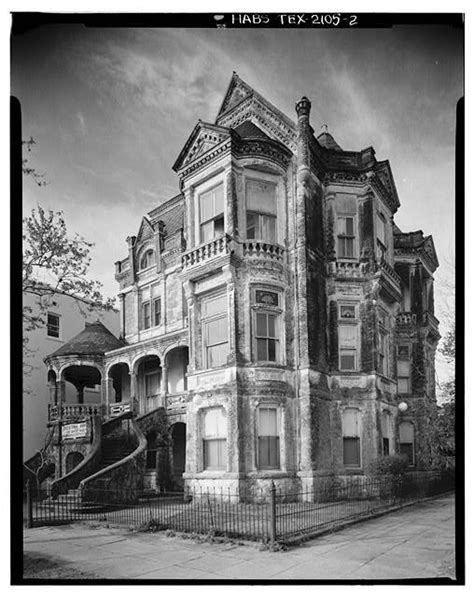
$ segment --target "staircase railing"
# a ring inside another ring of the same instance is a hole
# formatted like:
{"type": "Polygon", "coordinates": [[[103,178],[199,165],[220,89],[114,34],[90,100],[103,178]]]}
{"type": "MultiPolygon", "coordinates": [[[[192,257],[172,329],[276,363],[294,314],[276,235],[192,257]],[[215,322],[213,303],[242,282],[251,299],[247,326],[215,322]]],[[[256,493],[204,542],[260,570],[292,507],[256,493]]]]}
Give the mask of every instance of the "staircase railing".
{"type": "MultiPolygon", "coordinates": [[[[135,499],[142,481],[145,464],[147,441],[145,436],[134,419],[130,419],[129,424],[136,447],[131,453],[124,458],[94,473],[80,482],[79,487],[81,498],[85,500],[125,503],[135,499]]],[[[103,425],[110,425],[111,421],[103,425]]]]}
{"type": "Polygon", "coordinates": [[[53,482],[50,487],[51,495],[54,498],[63,493],[67,493],[71,489],[76,489],[79,485],[80,481],[86,476],[91,474],[96,468],[100,462],[101,452],[102,425],[100,415],[92,418],[93,424],[93,440],[89,452],[86,456],[75,468],[65,475],[53,482]]]}

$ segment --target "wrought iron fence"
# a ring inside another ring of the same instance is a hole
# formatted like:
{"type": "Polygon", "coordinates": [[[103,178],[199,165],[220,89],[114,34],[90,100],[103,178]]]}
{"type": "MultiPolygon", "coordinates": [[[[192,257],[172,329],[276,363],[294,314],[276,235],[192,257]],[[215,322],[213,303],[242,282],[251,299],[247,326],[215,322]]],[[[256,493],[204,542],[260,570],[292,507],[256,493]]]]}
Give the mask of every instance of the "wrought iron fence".
{"type": "Polygon", "coordinates": [[[190,533],[219,535],[234,538],[243,538],[258,541],[271,541],[290,542],[380,512],[430,496],[446,492],[454,488],[453,476],[446,474],[417,473],[398,478],[378,477],[327,477],[318,480],[314,490],[291,493],[279,491],[272,485],[269,491],[258,490],[249,494],[220,490],[206,490],[183,493],[139,494],[135,491],[120,490],[122,498],[118,504],[116,494],[102,489],[83,497],[75,490],[54,499],[44,491],[33,497],[32,492],[25,492],[24,505],[24,519],[27,526],[57,524],[89,520],[105,521],[111,524],[121,524],[151,530],[171,530],[190,533]]]}

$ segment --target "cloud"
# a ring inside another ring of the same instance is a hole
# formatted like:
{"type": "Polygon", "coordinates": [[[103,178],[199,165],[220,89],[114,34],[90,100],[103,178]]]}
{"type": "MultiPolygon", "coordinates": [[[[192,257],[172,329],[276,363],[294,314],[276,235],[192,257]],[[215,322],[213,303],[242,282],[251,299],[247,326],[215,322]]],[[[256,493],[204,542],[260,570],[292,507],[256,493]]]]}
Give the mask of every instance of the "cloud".
{"type": "Polygon", "coordinates": [[[86,123],[85,120],[84,115],[80,112],[76,112],[76,117],[78,121],[78,126],[80,133],[84,136],[86,135],[87,131],[86,123]]]}

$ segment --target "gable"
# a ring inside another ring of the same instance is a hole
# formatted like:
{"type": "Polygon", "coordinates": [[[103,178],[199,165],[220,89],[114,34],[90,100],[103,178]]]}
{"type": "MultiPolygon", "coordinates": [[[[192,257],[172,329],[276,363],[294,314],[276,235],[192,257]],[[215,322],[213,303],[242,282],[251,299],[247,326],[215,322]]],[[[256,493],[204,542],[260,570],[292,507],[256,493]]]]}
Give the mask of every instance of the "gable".
{"type": "Polygon", "coordinates": [[[177,171],[182,167],[190,163],[199,157],[203,155],[229,137],[231,132],[226,128],[206,123],[200,121],[196,126],[188,139],[173,166],[173,170],[177,171]]]}
{"type": "Polygon", "coordinates": [[[217,118],[235,106],[247,97],[251,96],[254,92],[252,88],[247,84],[234,72],[220,108],[217,115],[217,118]]]}
{"type": "Polygon", "coordinates": [[[137,237],[135,242],[135,246],[139,247],[138,246],[154,238],[154,230],[148,218],[143,217],[137,237]]]}

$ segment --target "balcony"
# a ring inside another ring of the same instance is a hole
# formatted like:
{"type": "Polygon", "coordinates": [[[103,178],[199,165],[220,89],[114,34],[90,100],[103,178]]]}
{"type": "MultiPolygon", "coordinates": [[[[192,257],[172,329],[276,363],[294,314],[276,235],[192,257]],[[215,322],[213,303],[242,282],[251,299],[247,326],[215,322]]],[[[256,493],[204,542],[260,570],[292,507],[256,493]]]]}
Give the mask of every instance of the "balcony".
{"type": "Polygon", "coordinates": [[[400,312],[396,317],[396,324],[399,325],[403,326],[410,325],[408,326],[416,325],[417,323],[417,318],[416,314],[409,312],[400,312]]]}
{"type": "Polygon", "coordinates": [[[53,423],[61,420],[64,422],[69,422],[83,419],[92,416],[102,416],[104,410],[102,404],[70,404],[56,405],[48,404],[48,422],[53,423]]]}
{"type": "Polygon", "coordinates": [[[356,262],[352,262],[339,261],[328,263],[328,275],[334,276],[338,278],[359,278],[365,276],[365,269],[366,265],[356,262]]]}
{"type": "Polygon", "coordinates": [[[217,257],[229,255],[231,254],[231,238],[226,234],[207,243],[201,245],[191,250],[182,256],[182,262],[183,268],[189,268],[194,266],[201,265],[217,257]]]}
{"type": "Polygon", "coordinates": [[[243,256],[247,258],[268,259],[283,262],[284,249],[280,245],[268,243],[263,241],[245,241],[243,244],[243,256]]]}

